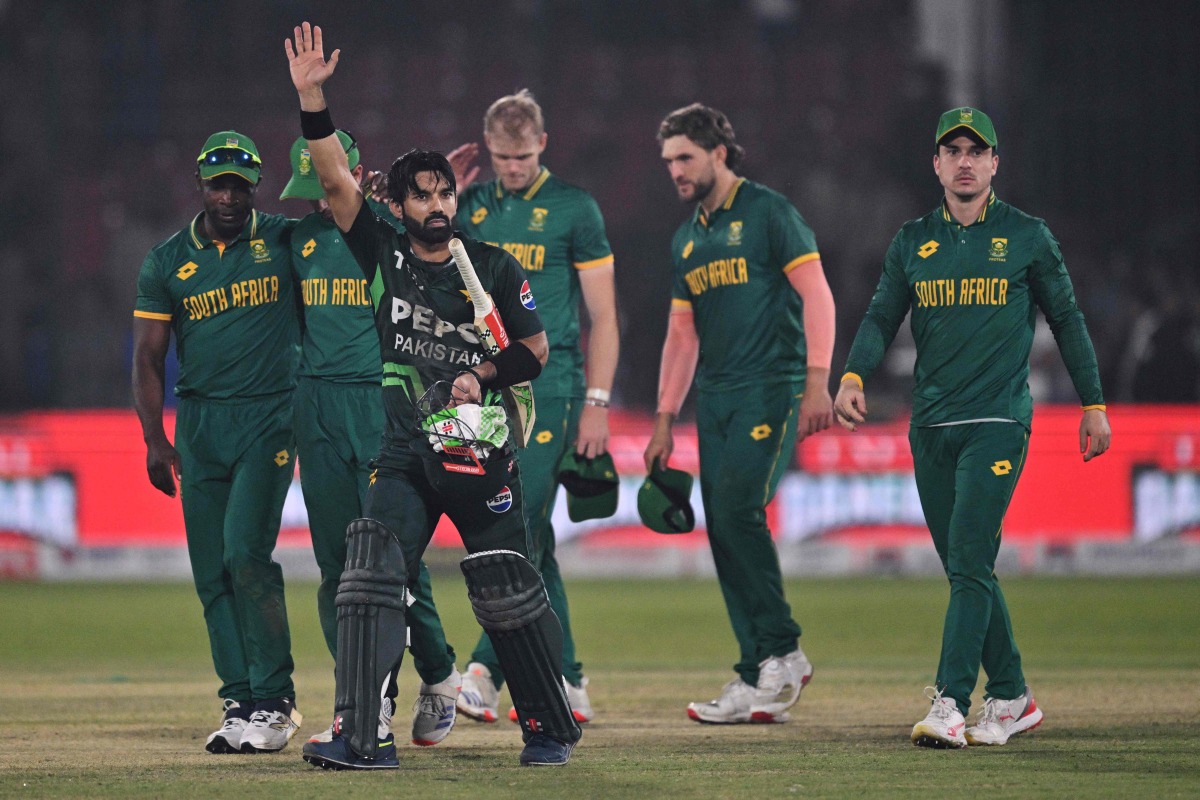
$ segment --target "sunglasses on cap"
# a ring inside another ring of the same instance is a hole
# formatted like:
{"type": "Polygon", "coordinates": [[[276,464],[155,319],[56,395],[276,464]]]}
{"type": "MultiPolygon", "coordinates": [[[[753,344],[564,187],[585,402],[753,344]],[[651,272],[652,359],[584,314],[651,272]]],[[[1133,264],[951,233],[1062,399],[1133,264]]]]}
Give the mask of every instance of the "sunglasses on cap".
{"type": "Polygon", "coordinates": [[[348,130],[343,128],[337,130],[339,131],[347,136],[350,140],[349,144],[345,146],[345,153],[348,155],[355,150],[358,146],[356,139],[352,133],[348,130]]]}
{"type": "Polygon", "coordinates": [[[251,153],[240,149],[223,147],[204,152],[197,160],[198,164],[213,166],[227,164],[254,169],[259,169],[262,165],[260,159],[251,153]]]}

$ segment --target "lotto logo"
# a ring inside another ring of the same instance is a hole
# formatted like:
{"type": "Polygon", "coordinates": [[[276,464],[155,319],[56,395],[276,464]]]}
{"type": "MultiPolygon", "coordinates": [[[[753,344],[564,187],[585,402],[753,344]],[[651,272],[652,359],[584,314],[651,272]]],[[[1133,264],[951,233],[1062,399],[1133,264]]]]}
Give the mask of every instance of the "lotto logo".
{"type": "Polygon", "coordinates": [[[530,310],[534,310],[537,307],[528,281],[526,281],[521,285],[520,295],[520,299],[523,306],[530,310]]]}
{"type": "Polygon", "coordinates": [[[505,486],[499,494],[487,501],[488,508],[493,512],[498,514],[506,512],[512,507],[513,501],[512,493],[509,487],[505,486]]]}

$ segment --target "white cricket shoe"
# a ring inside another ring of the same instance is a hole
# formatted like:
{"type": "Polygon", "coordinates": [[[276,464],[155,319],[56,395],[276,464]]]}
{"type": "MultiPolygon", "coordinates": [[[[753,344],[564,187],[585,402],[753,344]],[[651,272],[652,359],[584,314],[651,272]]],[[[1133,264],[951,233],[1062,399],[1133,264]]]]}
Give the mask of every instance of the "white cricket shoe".
{"type": "Polygon", "coordinates": [[[418,696],[414,706],[414,715],[412,725],[412,743],[421,746],[430,746],[438,744],[446,738],[455,724],[456,716],[456,705],[464,679],[453,665],[451,671],[445,680],[432,685],[421,682],[418,696]]]}
{"type": "MultiPolygon", "coordinates": [[[[586,688],[589,682],[587,677],[581,677],[580,687],[574,687],[564,676],[563,684],[568,703],[575,721],[580,724],[589,722],[594,718],[595,713],[590,703],[586,688]]],[[[519,716],[515,707],[511,707],[508,716],[509,720],[514,723],[519,723],[519,716]]]]}
{"type": "Polygon", "coordinates": [[[693,720],[701,723],[724,724],[747,723],[751,721],[751,706],[754,700],[755,687],[751,686],[738,677],[724,685],[721,696],[712,701],[701,703],[689,703],[687,710],[688,716],[693,720]]]}
{"type": "Polygon", "coordinates": [[[986,698],[984,706],[974,724],[965,730],[965,739],[969,745],[1004,745],[1011,737],[1038,727],[1043,721],[1044,716],[1037,704],[1030,688],[1026,686],[1024,693],[1020,697],[1010,700],[1001,700],[997,698],[986,698]]]}
{"type": "Polygon", "coordinates": [[[277,752],[282,750],[296,733],[303,718],[291,699],[286,697],[258,702],[242,735],[241,748],[243,753],[277,752]]]}
{"type": "Polygon", "coordinates": [[[489,667],[477,662],[472,662],[467,665],[466,671],[461,677],[461,688],[456,701],[457,710],[469,718],[482,722],[490,723],[498,720],[498,710],[499,692],[492,680],[489,667]]]}
{"type": "Polygon", "coordinates": [[[587,723],[594,719],[595,713],[591,705],[587,690],[589,679],[585,676],[581,676],[580,685],[577,687],[573,685],[564,677],[563,682],[568,702],[574,718],[577,723],[587,723]]]}
{"type": "Polygon", "coordinates": [[[953,698],[942,696],[942,692],[931,687],[926,687],[925,694],[932,702],[930,710],[925,718],[914,726],[911,735],[911,741],[917,746],[943,749],[948,748],[963,748],[968,745],[964,735],[966,723],[953,698]]]}
{"type": "MultiPolygon", "coordinates": [[[[797,702],[802,688],[801,680],[784,658],[770,657],[759,664],[759,678],[755,688],[751,709],[751,721],[757,723],[782,723],[788,720],[787,709],[797,702]]],[[[808,672],[811,676],[811,665],[808,672]]]]}
{"type": "Polygon", "coordinates": [[[247,725],[251,709],[231,699],[226,698],[223,702],[223,714],[221,727],[216,731],[208,736],[205,747],[208,752],[216,754],[240,753],[243,733],[247,725]]]}
{"type": "Polygon", "coordinates": [[[308,742],[319,743],[327,743],[332,741],[334,734],[334,725],[332,722],[325,730],[311,735],[307,740],[308,742]]]}

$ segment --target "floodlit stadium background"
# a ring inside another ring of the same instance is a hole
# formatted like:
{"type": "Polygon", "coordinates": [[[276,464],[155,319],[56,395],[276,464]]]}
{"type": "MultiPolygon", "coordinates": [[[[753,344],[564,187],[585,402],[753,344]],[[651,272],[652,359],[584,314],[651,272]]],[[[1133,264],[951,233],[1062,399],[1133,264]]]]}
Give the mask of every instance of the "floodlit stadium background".
{"type": "MultiPolygon", "coordinates": [[[[1200,182],[1200,68],[1193,35],[1197,13],[1189,3],[720,0],[447,3],[20,2],[0,0],[0,72],[5,106],[0,135],[0,575],[99,576],[187,575],[177,503],[150,490],[128,386],[135,274],[149,248],[183,226],[200,208],[192,174],[198,145],[214,130],[233,127],[256,138],[266,163],[258,208],[301,216],[308,207],[276,201],[288,174],[287,150],[299,127],[281,41],[301,18],[320,24],[343,58],[328,90],[336,121],[356,134],[368,165],[382,166],[413,145],[445,150],[479,137],[483,110],[496,96],[529,86],[544,107],[550,139],[543,163],[599,200],[616,257],[623,351],[615,389],[614,447],[627,485],[612,524],[571,527],[560,510],[564,569],[706,573],[703,536],[657,538],[637,526],[633,498],[656,391],[659,352],[666,323],[670,235],[685,216],[661,164],[653,134],[666,112],[697,99],[727,111],[748,154],[743,173],[786,193],[814,227],[838,308],[837,373],[875,284],[883,252],[899,225],[935,206],[941,195],[930,165],[936,115],[955,104],[976,104],[994,117],[1000,138],[999,196],[1048,222],[1060,241],[1096,346],[1114,427],[1114,450],[1084,469],[1075,455],[1076,397],[1044,324],[1035,343],[1031,387],[1039,404],[1031,459],[1007,525],[1007,568],[1040,571],[1194,571],[1200,515],[1200,214],[1194,189],[1200,182]]],[[[871,389],[875,425],[854,437],[828,432],[803,445],[770,513],[788,572],[938,571],[913,496],[904,428],[914,350],[903,331],[871,389]]],[[[286,511],[280,556],[294,575],[310,564],[298,485],[286,511]]],[[[694,450],[684,436],[677,465],[695,470],[694,450]]],[[[441,531],[438,542],[455,546],[453,531],[441,531]]]]}

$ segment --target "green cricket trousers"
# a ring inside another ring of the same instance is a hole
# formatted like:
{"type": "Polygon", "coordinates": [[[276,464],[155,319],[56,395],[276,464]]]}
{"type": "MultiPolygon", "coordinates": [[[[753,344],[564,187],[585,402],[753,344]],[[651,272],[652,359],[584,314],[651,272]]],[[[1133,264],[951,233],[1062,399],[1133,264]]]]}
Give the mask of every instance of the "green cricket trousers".
{"type": "Polygon", "coordinates": [[[272,559],[280,526],[282,508],[295,467],[291,391],[265,397],[224,401],[180,398],[174,443],[182,458],[181,494],[188,548],[195,586],[202,603],[215,670],[222,683],[218,696],[248,703],[295,695],[282,570],[272,559]]]}
{"type": "Polygon", "coordinates": [[[784,595],[779,559],[766,520],[766,509],[792,457],[796,441],[796,421],[801,396],[793,385],[760,386],[753,391],[700,391],[697,410],[701,489],[709,541],[727,610],[741,654],[734,669],[748,685],[757,685],[759,664],[768,657],[785,655],[797,649],[801,630],[784,595]]]}
{"type": "Polygon", "coordinates": [[[932,538],[950,584],[950,597],[945,619],[936,685],[966,716],[981,664],[988,678],[985,689],[987,696],[1005,700],[1017,698],[1025,691],[1025,681],[1006,603],[993,567],[1000,547],[1003,520],[1027,455],[1028,431],[1016,422],[981,422],[947,426],[911,428],[910,435],[918,492],[932,538]]]}

